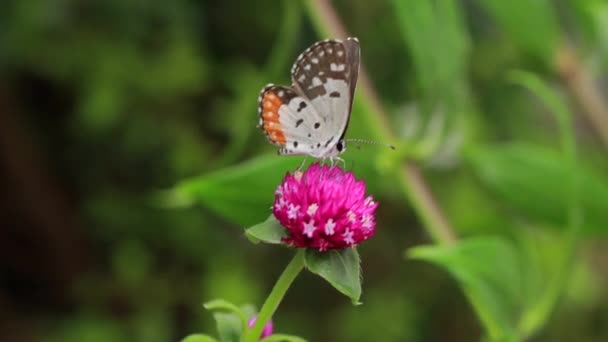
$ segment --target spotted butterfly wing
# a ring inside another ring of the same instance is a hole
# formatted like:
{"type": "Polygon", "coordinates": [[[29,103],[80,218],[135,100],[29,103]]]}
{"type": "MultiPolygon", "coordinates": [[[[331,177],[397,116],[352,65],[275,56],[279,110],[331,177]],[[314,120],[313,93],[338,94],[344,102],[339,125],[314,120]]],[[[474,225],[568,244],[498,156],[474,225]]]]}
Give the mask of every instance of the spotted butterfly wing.
{"type": "Polygon", "coordinates": [[[260,125],[270,141],[280,147],[279,154],[290,155],[308,155],[318,158],[331,158],[344,151],[345,145],[343,140],[350,116],[359,67],[359,44],[356,38],[349,38],[345,40],[326,40],[316,43],[304,51],[297,59],[292,68],[292,86],[268,85],[262,89],[259,100],[260,125]]]}

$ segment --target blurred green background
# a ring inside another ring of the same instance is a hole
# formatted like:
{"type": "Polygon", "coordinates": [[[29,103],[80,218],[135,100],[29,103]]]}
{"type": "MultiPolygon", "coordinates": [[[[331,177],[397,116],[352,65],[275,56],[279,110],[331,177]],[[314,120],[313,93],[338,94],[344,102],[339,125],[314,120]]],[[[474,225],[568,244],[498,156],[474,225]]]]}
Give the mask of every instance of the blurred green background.
{"type": "Polygon", "coordinates": [[[520,339],[539,341],[608,341],[608,157],[608,118],[606,88],[608,69],[608,2],[601,0],[499,0],[263,1],[4,0],[0,14],[0,340],[4,341],[176,341],[193,332],[215,333],[213,318],[200,304],[215,298],[260,306],[293,252],[285,248],[250,244],[242,230],[268,217],[274,188],[286,172],[298,166],[302,158],[280,157],[256,127],[258,91],[267,83],[288,84],[291,64],[302,50],[315,41],[334,36],[328,14],[334,13],[362,46],[362,61],[384,110],[376,111],[368,94],[359,87],[347,137],[372,139],[399,146],[396,152],[376,146],[350,147],[344,155],[348,169],[366,180],[370,192],[379,200],[377,235],[359,248],[363,263],[363,305],[356,307],[319,278],[305,272],[299,276],[274,317],[276,330],[317,341],[477,341],[488,335],[488,320],[482,324],[475,310],[488,303],[509,314],[499,319],[499,331],[520,330],[520,339]],[[459,239],[494,238],[509,246],[490,257],[463,247],[469,259],[446,258],[420,249],[418,255],[443,267],[403,257],[407,248],[435,242],[397,166],[406,159],[420,167],[436,201],[459,239]],[[545,310],[529,303],[552,292],[545,310]],[[524,286],[505,294],[504,284],[524,286]]]}

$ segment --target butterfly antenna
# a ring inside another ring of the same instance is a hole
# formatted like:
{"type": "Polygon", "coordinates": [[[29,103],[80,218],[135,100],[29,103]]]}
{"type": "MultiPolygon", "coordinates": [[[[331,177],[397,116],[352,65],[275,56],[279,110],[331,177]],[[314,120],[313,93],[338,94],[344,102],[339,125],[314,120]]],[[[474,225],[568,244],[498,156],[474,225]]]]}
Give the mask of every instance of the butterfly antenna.
{"type": "Polygon", "coordinates": [[[384,146],[393,150],[396,150],[396,147],[392,145],[388,144],[380,143],[381,142],[372,141],[364,139],[346,139],[346,142],[349,143],[351,142],[356,143],[362,143],[376,145],[380,145],[384,146]]]}

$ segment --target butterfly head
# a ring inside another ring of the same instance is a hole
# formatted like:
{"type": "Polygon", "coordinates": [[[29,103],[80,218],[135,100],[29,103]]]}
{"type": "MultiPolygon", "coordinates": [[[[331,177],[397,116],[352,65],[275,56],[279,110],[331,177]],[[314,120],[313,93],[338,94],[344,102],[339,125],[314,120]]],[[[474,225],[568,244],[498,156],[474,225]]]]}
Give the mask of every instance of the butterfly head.
{"type": "Polygon", "coordinates": [[[329,157],[333,157],[345,152],[346,148],[346,140],[342,138],[341,138],[327,154],[326,156],[329,157]]]}

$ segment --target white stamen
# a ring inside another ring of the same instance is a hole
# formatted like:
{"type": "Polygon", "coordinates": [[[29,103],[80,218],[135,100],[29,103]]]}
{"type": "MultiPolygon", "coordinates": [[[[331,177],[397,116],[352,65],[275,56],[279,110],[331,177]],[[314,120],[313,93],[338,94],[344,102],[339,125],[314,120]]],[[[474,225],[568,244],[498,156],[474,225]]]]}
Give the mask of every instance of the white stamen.
{"type": "Polygon", "coordinates": [[[288,219],[296,219],[298,216],[298,212],[300,208],[300,206],[298,205],[294,206],[293,204],[289,204],[288,213],[288,219]]]}
{"type": "Polygon", "coordinates": [[[281,198],[276,202],[275,207],[276,210],[280,210],[282,208],[287,205],[287,201],[283,198],[281,198]]]}
{"type": "Polygon", "coordinates": [[[308,215],[311,216],[315,215],[318,209],[318,206],[315,202],[308,207],[307,212],[308,215]]]}
{"type": "Polygon", "coordinates": [[[309,237],[309,238],[313,238],[312,237],[317,228],[316,227],[314,224],[314,220],[310,220],[310,222],[306,223],[304,223],[303,232],[303,234],[309,237]]]}
{"type": "Polygon", "coordinates": [[[355,242],[353,237],[354,235],[354,233],[349,229],[348,229],[342,234],[344,242],[349,245],[351,245],[355,242]]]}
{"type": "Polygon", "coordinates": [[[371,228],[373,221],[371,216],[369,215],[364,215],[362,218],[362,227],[367,228],[371,228]]]}
{"type": "Polygon", "coordinates": [[[325,232],[326,235],[330,236],[334,234],[336,225],[331,217],[326,223],[324,228],[325,232]]]}
{"type": "Polygon", "coordinates": [[[355,222],[356,218],[356,216],[354,212],[350,211],[349,211],[347,215],[348,217],[349,222],[355,222]]]}

